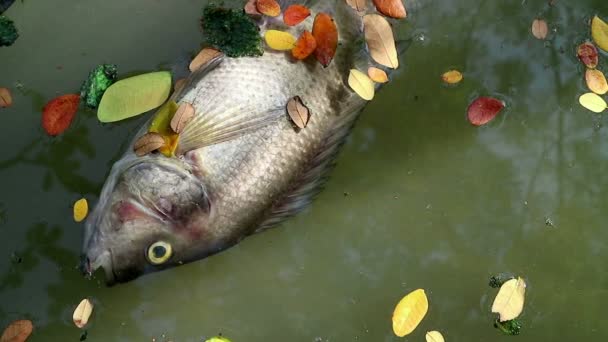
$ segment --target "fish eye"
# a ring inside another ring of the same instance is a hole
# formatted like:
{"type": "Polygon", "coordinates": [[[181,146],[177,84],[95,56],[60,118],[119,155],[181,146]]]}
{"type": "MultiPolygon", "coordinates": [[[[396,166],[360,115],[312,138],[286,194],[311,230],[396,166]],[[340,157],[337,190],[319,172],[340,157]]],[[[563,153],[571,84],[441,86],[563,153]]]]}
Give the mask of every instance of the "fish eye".
{"type": "Polygon", "coordinates": [[[167,242],[163,241],[157,241],[148,247],[146,255],[148,260],[151,264],[158,265],[165,263],[172,255],[172,249],[171,245],[167,242]]]}

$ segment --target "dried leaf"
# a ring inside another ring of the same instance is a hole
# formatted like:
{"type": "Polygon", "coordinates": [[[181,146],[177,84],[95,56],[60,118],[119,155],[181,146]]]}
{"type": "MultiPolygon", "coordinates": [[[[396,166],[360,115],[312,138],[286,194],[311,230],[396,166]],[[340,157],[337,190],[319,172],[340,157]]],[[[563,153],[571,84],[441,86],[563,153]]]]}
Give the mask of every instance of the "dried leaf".
{"type": "Polygon", "coordinates": [[[92,313],[93,307],[93,303],[89,299],[85,298],[79,304],[76,308],[73,314],[73,321],[75,325],[79,328],[83,328],[87,324],[90,317],[92,313]]]}
{"type": "Polygon", "coordinates": [[[425,316],[428,310],[428,301],[424,289],[417,289],[404,297],[397,305],[392,316],[393,330],[395,334],[400,337],[408,335],[415,329],[425,316]]]}
{"type": "Polygon", "coordinates": [[[445,340],[442,334],[438,331],[430,331],[426,333],[426,342],[445,342],[445,340]]]}
{"type": "Polygon", "coordinates": [[[217,57],[222,55],[221,51],[211,48],[203,48],[199,53],[191,62],[189,66],[189,71],[193,72],[197,70],[201,67],[217,57]]]}
{"type": "Polygon", "coordinates": [[[173,116],[170,125],[174,132],[180,134],[191,119],[194,117],[195,111],[194,107],[189,103],[183,103],[182,102],[173,116]]]}
{"type": "Polygon", "coordinates": [[[285,11],[283,15],[283,19],[286,25],[293,26],[297,25],[303,21],[310,16],[310,10],[306,6],[300,5],[290,5],[285,11]]]}
{"type": "Polygon", "coordinates": [[[365,12],[367,8],[367,1],[369,0],[346,0],[347,4],[351,6],[354,9],[359,12],[365,12]]]}
{"type": "Polygon", "coordinates": [[[493,313],[499,313],[500,317],[499,320],[502,322],[517,318],[523,310],[525,291],[526,285],[524,280],[520,277],[509,280],[502,285],[494,301],[491,309],[493,313]]]}
{"type": "Polygon", "coordinates": [[[25,342],[31,334],[33,330],[33,325],[31,321],[27,320],[17,320],[10,323],[5,329],[2,334],[0,338],[0,342],[25,342]]]}
{"type": "Polygon", "coordinates": [[[351,88],[362,98],[369,101],[373,99],[375,92],[375,87],[373,81],[365,74],[355,69],[351,69],[349,74],[348,83],[351,88]]]}
{"type": "Polygon", "coordinates": [[[244,7],[244,9],[245,13],[251,16],[259,16],[262,14],[258,11],[257,6],[257,0],[248,0],[248,1],[244,7]]]}
{"type": "Polygon", "coordinates": [[[384,70],[374,67],[369,67],[368,70],[368,75],[372,81],[373,81],[377,83],[385,83],[389,81],[388,76],[384,70]]]}
{"type": "Polygon", "coordinates": [[[389,17],[400,19],[406,18],[407,15],[406,10],[401,0],[373,0],[374,4],[379,12],[389,17]]]}
{"type": "Polygon", "coordinates": [[[546,38],[548,34],[548,27],[546,21],[542,19],[535,19],[532,24],[532,32],[533,36],[537,38],[542,40],[546,38]]]}
{"type": "Polygon", "coordinates": [[[608,106],[605,100],[598,95],[594,93],[587,93],[579,96],[579,101],[582,106],[591,111],[596,113],[600,113],[604,111],[608,106]]]}
{"type": "Polygon", "coordinates": [[[49,135],[54,136],[58,135],[65,131],[70,125],[77,112],[80,100],[80,96],[77,94],[66,94],[58,97],[50,101],[44,106],[42,116],[42,126],[49,135]]]}
{"type": "Polygon", "coordinates": [[[372,58],[378,63],[384,66],[395,69],[397,68],[399,64],[392,29],[387,20],[382,16],[375,14],[369,14],[364,16],[364,29],[366,41],[372,58]]]}
{"type": "Polygon", "coordinates": [[[280,5],[274,0],[257,0],[256,6],[258,11],[263,14],[268,16],[275,17],[276,17],[280,15],[281,11],[280,5]]]}
{"type": "Polygon", "coordinates": [[[305,30],[298,39],[295,44],[295,46],[292,50],[292,54],[295,59],[301,60],[305,59],[312,54],[315,50],[317,46],[316,40],[310,31],[305,30]]]}
{"type": "Polygon", "coordinates": [[[73,210],[73,217],[76,222],[80,222],[84,220],[87,217],[88,213],[88,203],[86,199],[82,198],[80,199],[74,203],[73,210]]]}
{"type": "Polygon", "coordinates": [[[174,87],[174,91],[177,92],[179,91],[185,86],[187,79],[183,78],[176,81],[175,82],[174,87]]]}
{"type": "Polygon", "coordinates": [[[0,108],[4,108],[9,107],[12,105],[12,98],[10,90],[8,88],[0,87],[0,108]]]}
{"type": "Polygon", "coordinates": [[[272,49],[281,51],[290,50],[294,48],[296,43],[296,39],[294,36],[287,32],[276,30],[267,30],[264,36],[267,45],[272,49]]]}
{"type": "Polygon", "coordinates": [[[135,142],[133,147],[134,151],[137,156],[143,156],[160,148],[165,144],[165,140],[161,134],[153,132],[149,132],[142,136],[135,142]]]}
{"type": "Polygon", "coordinates": [[[605,75],[600,71],[596,69],[587,69],[585,75],[586,83],[589,89],[593,92],[599,95],[605,95],[608,91],[608,84],[605,75]]]}
{"type": "Polygon", "coordinates": [[[480,126],[485,124],[491,121],[505,106],[504,102],[494,98],[488,97],[479,97],[470,104],[468,108],[468,119],[470,123],[476,126],[480,126]]]}
{"type": "Polygon", "coordinates": [[[295,125],[301,129],[305,128],[309,122],[310,116],[310,112],[308,108],[304,104],[299,96],[295,96],[288,101],[287,106],[287,111],[291,119],[295,125]]]}
{"type": "Polygon", "coordinates": [[[608,23],[605,22],[596,15],[592,20],[591,27],[591,31],[593,39],[598,46],[604,51],[608,51],[608,23]]]}
{"type": "Polygon", "coordinates": [[[456,84],[462,81],[463,77],[462,73],[460,71],[456,70],[449,70],[442,75],[442,78],[445,83],[452,84],[456,84]]]}
{"type": "Polygon", "coordinates": [[[335,23],[332,17],[325,13],[319,13],[315,18],[313,25],[313,29],[312,33],[316,41],[317,47],[314,52],[317,59],[324,67],[328,66],[335,55],[338,42],[338,31],[335,23]]]}
{"type": "Polygon", "coordinates": [[[583,64],[588,68],[596,68],[598,64],[599,60],[598,52],[597,48],[591,42],[586,42],[578,46],[577,51],[577,55],[583,64]]]}

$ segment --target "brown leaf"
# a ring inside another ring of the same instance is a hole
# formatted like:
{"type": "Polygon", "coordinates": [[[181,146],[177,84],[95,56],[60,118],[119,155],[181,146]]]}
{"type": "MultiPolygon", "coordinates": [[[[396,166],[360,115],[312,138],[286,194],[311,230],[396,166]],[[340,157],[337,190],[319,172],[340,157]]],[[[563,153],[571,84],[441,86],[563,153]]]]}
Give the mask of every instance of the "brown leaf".
{"type": "Polygon", "coordinates": [[[599,62],[598,50],[591,42],[586,42],[578,46],[577,51],[577,56],[586,67],[591,69],[596,68],[599,62]]]}
{"type": "Polygon", "coordinates": [[[3,333],[0,338],[0,342],[22,342],[26,341],[31,334],[33,330],[33,325],[31,321],[27,320],[17,320],[10,323],[5,329],[3,333]]]}
{"type": "Polygon", "coordinates": [[[0,108],[10,107],[12,104],[12,97],[9,89],[8,88],[0,87],[0,108]]]}
{"type": "Polygon", "coordinates": [[[222,55],[222,52],[212,48],[203,48],[199,53],[191,62],[189,66],[189,71],[193,72],[197,70],[201,67],[217,57],[222,55]]]}
{"type": "Polygon", "coordinates": [[[176,133],[180,134],[189,121],[194,117],[195,111],[194,107],[189,103],[181,103],[170,122],[170,126],[172,130],[176,133]]]}
{"type": "Polygon", "coordinates": [[[505,106],[504,102],[494,98],[488,97],[479,97],[471,103],[468,109],[468,118],[470,123],[476,126],[480,126],[485,124],[491,121],[505,106]]]}
{"type": "Polygon", "coordinates": [[[260,16],[261,14],[257,9],[257,0],[248,0],[248,1],[244,7],[244,10],[246,14],[253,16],[260,16]]]}
{"type": "Polygon", "coordinates": [[[283,19],[286,25],[293,26],[297,25],[306,19],[310,14],[310,10],[306,6],[300,5],[290,5],[285,11],[283,15],[283,19]]]}
{"type": "Polygon", "coordinates": [[[298,39],[295,46],[292,50],[292,54],[295,59],[301,60],[305,59],[315,51],[317,44],[315,39],[311,32],[305,30],[302,34],[298,39]]]}
{"type": "Polygon", "coordinates": [[[400,19],[406,18],[407,15],[406,10],[401,0],[373,0],[377,10],[381,13],[389,17],[400,19]]]}
{"type": "Polygon", "coordinates": [[[287,111],[291,119],[295,125],[301,129],[305,128],[309,122],[310,116],[310,112],[308,108],[304,104],[299,96],[295,96],[287,102],[287,111]]]}
{"type": "Polygon", "coordinates": [[[586,83],[589,89],[593,92],[599,95],[605,95],[608,91],[608,84],[605,75],[600,71],[596,69],[587,69],[585,75],[586,83]]]}
{"type": "Polygon", "coordinates": [[[315,18],[313,25],[313,29],[312,33],[316,41],[317,46],[315,50],[315,55],[318,61],[325,67],[329,65],[335,54],[338,42],[338,31],[335,23],[332,17],[325,13],[319,13],[315,18]]]}
{"type": "Polygon", "coordinates": [[[185,85],[187,80],[184,78],[183,78],[176,81],[175,82],[174,87],[174,91],[177,92],[181,90],[185,85]]]}
{"type": "Polygon", "coordinates": [[[149,132],[139,138],[135,143],[133,147],[134,151],[137,156],[143,156],[162,147],[165,143],[163,136],[158,133],[153,132],[149,132]]]}
{"type": "Polygon", "coordinates": [[[388,76],[384,70],[374,67],[369,67],[368,70],[368,75],[372,81],[376,82],[377,83],[385,83],[389,81],[388,76]]]}
{"type": "Polygon", "coordinates": [[[537,38],[542,40],[546,38],[548,34],[548,27],[546,21],[541,19],[535,19],[532,24],[532,32],[533,36],[537,38]]]}
{"type": "Polygon", "coordinates": [[[399,65],[394,38],[391,26],[385,18],[376,14],[369,14],[364,16],[364,31],[366,40],[371,56],[377,63],[390,68],[396,69],[399,65]]]}
{"type": "Polygon", "coordinates": [[[367,8],[367,1],[369,0],[346,0],[347,4],[351,6],[351,7],[359,12],[364,12],[367,8]]]}
{"type": "Polygon", "coordinates": [[[265,15],[273,17],[276,17],[280,15],[281,11],[280,5],[278,4],[276,0],[257,0],[256,6],[258,11],[265,15]]]}

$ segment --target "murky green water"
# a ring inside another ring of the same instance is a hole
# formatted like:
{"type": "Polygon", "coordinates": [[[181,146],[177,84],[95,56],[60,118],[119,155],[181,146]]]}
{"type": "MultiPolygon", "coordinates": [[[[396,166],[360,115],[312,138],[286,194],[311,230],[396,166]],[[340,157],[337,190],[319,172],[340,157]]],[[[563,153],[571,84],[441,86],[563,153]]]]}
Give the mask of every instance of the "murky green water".
{"type": "MultiPolygon", "coordinates": [[[[77,270],[83,227],[71,219],[71,204],[83,195],[94,203],[109,168],[145,117],[113,125],[99,125],[93,112],[80,112],[68,133],[51,140],[40,127],[41,106],[55,96],[76,91],[90,68],[102,62],[118,63],[121,75],[157,69],[197,50],[200,39],[197,23],[201,0],[25,1],[16,3],[5,13],[17,23],[22,36],[12,48],[0,48],[0,85],[13,89],[14,107],[0,110],[0,233],[0,324],[24,317],[33,320],[36,328],[31,341],[77,341],[81,333],[71,322],[72,311],[81,298],[90,296],[97,303],[86,341],[200,341],[220,332],[236,341],[395,341],[390,318],[395,304],[406,292],[424,287],[431,303],[427,317],[407,341],[423,341],[426,330],[441,330],[448,341],[607,341],[605,306],[608,301],[608,211],[608,176],[608,118],[585,111],[576,101],[584,90],[583,69],[573,53],[576,45],[589,36],[587,20],[596,12],[608,18],[608,3],[604,0],[559,1],[552,8],[544,1],[407,0],[410,17],[398,35],[418,38],[404,57],[405,67],[367,108],[345,148],[326,190],[308,211],[275,229],[251,238],[212,258],[152,275],[112,288],[83,278],[77,270]],[[499,271],[520,275],[528,281],[527,303],[521,319],[525,327],[519,337],[506,337],[492,327],[491,304],[496,291],[487,286],[488,278],[499,271]],[[509,108],[488,126],[475,129],[466,122],[465,107],[479,94],[499,95],[509,108]],[[531,38],[530,25],[536,15],[546,18],[553,30],[547,43],[531,38]],[[465,82],[455,88],[442,86],[439,75],[452,66],[465,71],[465,82]]],[[[604,55],[600,68],[608,69],[608,56],[604,55]]]]}

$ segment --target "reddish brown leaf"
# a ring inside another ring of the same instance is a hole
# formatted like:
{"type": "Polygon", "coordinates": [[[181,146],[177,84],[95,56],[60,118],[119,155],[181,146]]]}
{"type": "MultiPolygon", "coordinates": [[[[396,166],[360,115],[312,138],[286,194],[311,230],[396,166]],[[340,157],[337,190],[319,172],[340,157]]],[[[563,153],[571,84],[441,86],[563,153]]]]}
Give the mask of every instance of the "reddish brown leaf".
{"type": "Polygon", "coordinates": [[[488,97],[479,97],[470,104],[468,108],[468,119],[470,123],[476,126],[480,126],[485,124],[491,121],[505,106],[504,102],[494,98],[488,97]]]}
{"type": "Polygon", "coordinates": [[[263,14],[268,16],[275,17],[279,16],[281,12],[281,9],[279,4],[278,4],[276,0],[257,0],[256,6],[258,11],[263,14]]]}
{"type": "Polygon", "coordinates": [[[66,95],[60,96],[50,101],[44,106],[42,116],[42,126],[49,135],[55,136],[65,131],[70,125],[78,109],[80,98],[79,94],[68,94],[66,95]]]}
{"type": "Polygon", "coordinates": [[[317,44],[315,39],[311,32],[305,30],[296,42],[296,46],[292,49],[292,53],[293,57],[299,60],[305,59],[315,51],[317,44]]]}
{"type": "Polygon", "coordinates": [[[0,342],[25,342],[31,334],[33,330],[33,325],[31,321],[27,320],[17,320],[10,323],[5,329],[0,338],[0,342]]]}
{"type": "Polygon", "coordinates": [[[406,18],[407,14],[406,10],[403,4],[402,0],[373,0],[374,4],[379,12],[389,17],[395,18],[399,19],[406,18]]]}
{"type": "Polygon", "coordinates": [[[297,25],[306,19],[310,14],[310,10],[306,7],[302,5],[291,5],[284,11],[283,17],[285,24],[289,26],[293,26],[297,25]]]}
{"type": "Polygon", "coordinates": [[[251,16],[260,16],[261,14],[257,9],[257,0],[248,0],[248,1],[244,7],[244,9],[245,13],[251,16]]]}
{"type": "Polygon", "coordinates": [[[577,51],[577,55],[583,64],[588,68],[592,68],[592,69],[597,67],[599,61],[598,52],[597,48],[591,42],[586,42],[578,46],[577,51]]]}
{"type": "Polygon", "coordinates": [[[0,108],[10,107],[12,104],[12,97],[9,89],[2,87],[0,87],[0,108]]]}
{"type": "Polygon", "coordinates": [[[315,50],[315,55],[318,61],[325,67],[329,65],[336,52],[338,41],[338,33],[336,25],[332,17],[325,13],[319,13],[315,18],[312,33],[316,41],[317,47],[315,50]]]}

